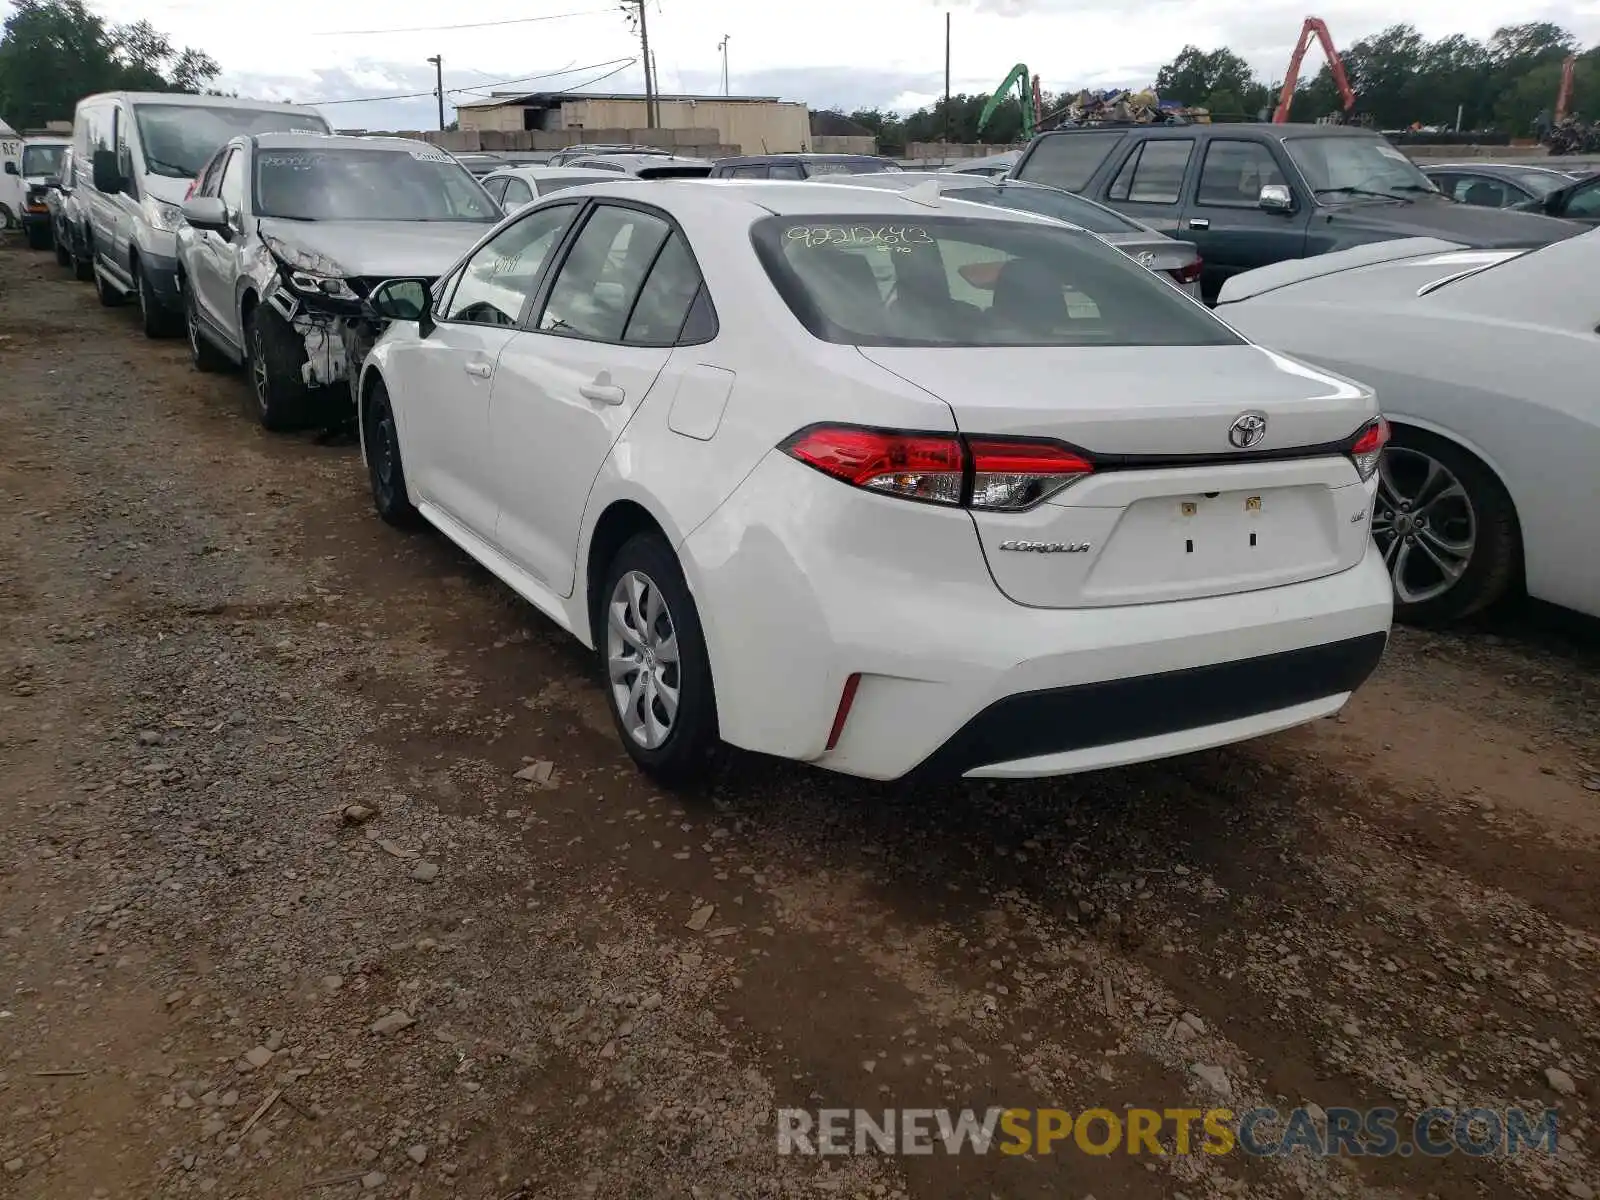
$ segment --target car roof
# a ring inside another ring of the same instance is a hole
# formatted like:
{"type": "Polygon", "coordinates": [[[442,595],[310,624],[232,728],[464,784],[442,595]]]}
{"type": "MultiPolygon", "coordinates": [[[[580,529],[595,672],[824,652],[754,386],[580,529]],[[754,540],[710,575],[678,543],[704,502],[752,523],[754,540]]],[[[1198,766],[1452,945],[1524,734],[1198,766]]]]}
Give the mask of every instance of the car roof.
{"type": "Polygon", "coordinates": [[[104,92],[83,97],[78,103],[82,105],[98,101],[117,101],[173,105],[187,107],[209,107],[255,111],[279,111],[322,116],[314,106],[255,100],[230,96],[215,96],[189,93],[167,92],[104,92]]]}
{"type": "Polygon", "coordinates": [[[617,180],[618,173],[574,165],[566,166],[549,166],[540,164],[508,165],[497,167],[484,178],[518,176],[535,180],[554,178],[592,178],[596,180],[617,180]]]}
{"type": "Polygon", "coordinates": [[[766,214],[787,217],[880,215],[901,220],[938,214],[976,220],[993,220],[1062,226],[1062,221],[1016,210],[990,207],[954,200],[913,198],[906,192],[876,187],[820,186],[808,181],[694,178],[655,182],[612,178],[602,183],[585,185],[585,195],[639,200],[641,186],[648,187],[648,201],[674,212],[711,218],[740,216],[752,221],[766,214]]]}
{"type": "Polygon", "coordinates": [[[31,136],[23,138],[23,145],[28,146],[41,145],[45,146],[54,145],[69,146],[73,143],[70,137],[53,135],[43,135],[39,136],[31,136]]]}
{"type": "Polygon", "coordinates": [[[731,156],[716,160],[719,164],[752,165],[798,161],[813,162],[884,162],[888,160],[881,156],[866,154],[815,152],[780,152],[768,154],[731,156]]]}
{"type": "Polygon", "coordinates": [[[1455,163],[1431,163],[1421,168],[1425,173],[1435,171],[1445,171],[1477,173],[1488,175],[1525,173],[1530,172],[1551,174],[1571,178],[1570,173],[1557,168],[1546,167],[1541,165],[1486,162],[1457,162],[1455,163]]]}
{"type": "Polygon", "coordinates": [[[1208,133],[1225,137],[1237,137],[1255,132],[1265,137],[1279,138],[1314,136],[1329,137],[1379,137],[1376,131],[1357,126],[1305,123],[1280,123],[1250,121],[1206,124],[1140,124],[1136,123],[1087,125],[1054,129],[1041,132],[1035,138],[1096,133],[1125,133],[1134,132],[1153,137],[1193,138],[1198,133],[1208,133]]]}
{"type": "Polygon", "coordinates": [[[334,150],[387,150],[397,152],[413,152],[419,150],[427,150],[449,157],[445,152],[420,140],[395,137],[329,134],[312,131],[288,131],[256,134],[253,139],[259,149],[277,149],[312,148],[334,150]]]}
{"type": "MultiPolygon", "coordinates": [[[[711,160],[694,157],[682,157],[668,154],[644,153],[608,153],[597,155],[586,155],[581,157],[594,157],[632,167],[647,166],[657,167],[678,165],[685,166],[712,166],[711,160]]],[[[569,165],[577,165],[581,162],[581,158],[572,161],[569,165]]]]}

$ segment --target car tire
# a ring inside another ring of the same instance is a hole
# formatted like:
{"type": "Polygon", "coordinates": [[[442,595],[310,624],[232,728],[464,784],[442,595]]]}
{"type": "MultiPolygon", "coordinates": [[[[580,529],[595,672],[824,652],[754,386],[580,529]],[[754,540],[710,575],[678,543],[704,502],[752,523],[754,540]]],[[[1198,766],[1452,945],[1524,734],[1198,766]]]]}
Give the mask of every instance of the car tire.
{"type": "Polygon", "coordinates": [[[362,423],[363,446],[375,508],[378,514],[386,523],[399,528],[413,528],[418,522],[418,513],[409,498],[397,425],[385,384],[380,377],[373,381],[365,402],[362,423]]]}
{"type": "Polygon", "coordinates": [[[73,264],[75,278],[81,282],[91,282],[95,279],[94,260],[92,245],[88,243],[86,233],[84,242],[85,248],[84,253],[80,255],[74,248],[73,253],[73,264]]]}
{"type": "Polygon", "coordinates": [[[191,290],[184,286],[184,319],[192,364],[197,371],[207,373],[223,371],[232,365],[231,361],[221,350],[205,337],[201,330],[198,313],[191,290]]]}
{"type": "Polygon", "coordinates": [[[307,360],[304,345],[284,318],[269,306],[257,306],[245,319],[246,363],[258,419],[263,427],[274,432],[292,430],[305,426],[310,408],[310,392],[303,380],[301,368],[307,360]]]}
{"type": "Polygon", "coordinates": [[[102,269],[97,266],[92,266],[94,284],[98,301],[102,307],[120,307],[126,302],[126,295],[108,281],[102,269]]]}
{"type": "Polygon", "coordinates": [[[143,330],[147,338],[158,339],[174,336],[183,326],[177,315],[162,306],[143,267],[135,264],[136,298],[143,330]]]}
{"type": "Polygon", "coordinates": [[[33,224],[26,227],[26,242],[30,249],[42,251],[52,249],[53,239],[50,227],[46,225],[33,224]]]}
{"type": "Polygon", "coordinates": [[[72,265],[73,259],[70,250],[62,233],[58,230],[54,235],[54,253],[58,265],[65,268],[72,265]]]}
{"type": "Polygon", "coordinates": [[[594,636],[602,668],[607,702],[623,745],[640,769],[666,787],[685,787],[701,781],[708,775],[720,745],[713,680],[697,608],[672,547],[656,532],[633,535],[616,553],[606,568],[595,611],[594,636]],[[668,645],[675,658],[664,657],[668,645]]]}
{"type": "Polygon", "coordinates": [[[1423,626],[1449,625],[1480,613],[1507,597],[1517,583],[1522,563],[1519,520],[1510,497],[1493,472],[1476,457],[1447,440],[1421,430],[1396,425],[1384,454],[1374,506],[1373,533],[1395,583],[1395,617],[1401,623],[1423,626]]]}

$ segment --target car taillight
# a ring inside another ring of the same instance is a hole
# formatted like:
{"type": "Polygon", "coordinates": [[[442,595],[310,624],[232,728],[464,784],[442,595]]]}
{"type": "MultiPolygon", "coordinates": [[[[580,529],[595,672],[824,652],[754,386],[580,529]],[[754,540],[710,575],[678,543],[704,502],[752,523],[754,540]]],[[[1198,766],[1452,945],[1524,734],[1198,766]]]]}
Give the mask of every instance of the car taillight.
{"type": "Polygon", "coordinates": [[[1179,268],[1170,269],[1168,273],[1173,279],[1181,285],[1188,285],[1193,283],[1201,277],[1203,262],[1198,256],[1194,261],[1179,268]]]}
{"type": "Polygon", "coordinates": [[[1363,482],[1369,480],[1378,468],[1382,451],[1390,440],[1391,432],[1386,420],[1380,416],[1369,423],[1359,432],[1350,449],[1350,455],[1363,482]]]}
{"type": "Polygon", "coordinates": [[[1042,441],[884,430],[844,426],[817,426],[799,431],[779,447],[792,457],[847,484],[902,498],[988,510],[1020,511],[1031,507],[1095,470],[1091,461],[1059,444],[1042,441]]]}

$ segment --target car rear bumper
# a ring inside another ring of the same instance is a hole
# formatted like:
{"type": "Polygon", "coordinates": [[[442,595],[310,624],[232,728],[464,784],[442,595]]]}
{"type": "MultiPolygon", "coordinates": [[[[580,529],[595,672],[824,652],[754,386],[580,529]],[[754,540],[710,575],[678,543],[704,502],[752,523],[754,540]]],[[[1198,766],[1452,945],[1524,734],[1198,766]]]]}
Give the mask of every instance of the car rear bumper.
{"type": "Polygon", "coordinates": [[[1250,738],[1334,713],[1378,663],[1393,615],[1391,585],[1375,548],[1351,569],[1303,583],[1206,598],[1089,609],[1036,609],[1007,600],[990,577],[967,513],[863,494],[775,452],[680,549],[699,606],[713,668],[723,738],[734,744],[861,776],[891,780],[912,773],[1013,777],[1056,775],[1158,758],[1250,738]],[[851,676],[858,676],[852,703],[832,749],[827,744],[851,676]]]}

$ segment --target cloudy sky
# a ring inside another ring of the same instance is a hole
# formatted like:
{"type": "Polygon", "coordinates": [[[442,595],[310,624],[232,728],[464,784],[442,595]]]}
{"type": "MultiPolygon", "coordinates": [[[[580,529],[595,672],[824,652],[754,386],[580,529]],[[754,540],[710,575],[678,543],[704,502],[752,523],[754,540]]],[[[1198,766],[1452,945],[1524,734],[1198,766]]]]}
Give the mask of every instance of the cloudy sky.
{"type": "MultiPolygon", "coordinates": [[[[872,106],[909,110],[933,100],[943,87],[944,13],[953,14],[953,90],[992,90],[1016,62],[1025,61],[1049,89],[1149,85],[1157,69],[1188,43],[1229,46],[1246,57],[1265,80],[1280,78],[1307,7],[1303,0],[914,0],[649,0],[648,23],[663,92],[720,92],[719,40],[728,37],[732,91],[806,101],[814,108],[872,106]]],[[[584,86],[637,54],[637,41],[616,0],[477,0],[470,4],[441,4],[434,0],[285,0],[256,5],[200,0],[89,0],[90,6],[113,22],[147,19],[178,43],[204,48],[223,66],[222,85],[252,97],[317,102],[432,91],[434,70],[424,60],[442,54],[446,89],[525,86],[530,91],[584,86]]],[[[1600,0],[1501,0],[1478,7],[1441,0],[1413,0],[1402,8],[1383,0],[1321,0],[1313,7],[1343,45],[1403,18],[1432,38],[1458,32],[1485,39],[1497,25],[1544,19],[1564,25],[1589,45],[1600,41],[1600,0]]],[[[432,97],[328,105],[324,111],[339,128],[430,128],[436,119],[432,97]]],[[[597,90],[642,91],[642,74],[636,64],[591,85],[597,90]]],[[[461,90],[452,99],[478,98],[461,90]]]]}

